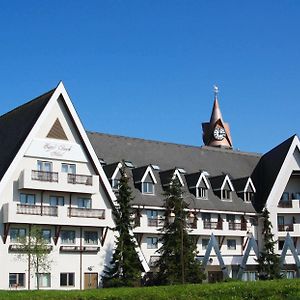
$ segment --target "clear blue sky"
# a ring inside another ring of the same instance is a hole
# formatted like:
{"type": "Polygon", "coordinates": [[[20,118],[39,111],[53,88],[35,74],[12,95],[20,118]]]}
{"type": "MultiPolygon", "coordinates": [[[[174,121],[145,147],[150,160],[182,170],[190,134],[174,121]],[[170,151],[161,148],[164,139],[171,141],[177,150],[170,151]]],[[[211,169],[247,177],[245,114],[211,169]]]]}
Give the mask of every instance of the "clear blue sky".
{"type": "Polygon", "coordinates": [[[265,152],[292,135],[300,132],[300,1],[295,0],[249,1],[152,0],[62,1],[19,1],[0,1],[0,76],[1,88],[0,92],[1,114],[56,86],[59,81],[63,81],[86,129],[107,133],[194,145],[202,145],[201,122],[209,121],[213,100],[213,84],[217,84],[220,90],[219,98],[224,120],[230,123],[234,147],[246,151],[265,152]]]}

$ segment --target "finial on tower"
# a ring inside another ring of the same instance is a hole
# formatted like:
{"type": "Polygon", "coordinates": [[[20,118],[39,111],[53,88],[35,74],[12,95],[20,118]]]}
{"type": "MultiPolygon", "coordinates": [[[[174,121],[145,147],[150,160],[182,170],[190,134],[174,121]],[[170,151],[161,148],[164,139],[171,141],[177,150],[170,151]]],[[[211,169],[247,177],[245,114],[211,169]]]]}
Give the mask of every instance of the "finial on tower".
{"type": "Polygon", "coordinates": [[[214,92],[214,100],[217,99],[218,93],[219,93],[219,89],[217,85],[215,85],[213,86],[214,92]]]}

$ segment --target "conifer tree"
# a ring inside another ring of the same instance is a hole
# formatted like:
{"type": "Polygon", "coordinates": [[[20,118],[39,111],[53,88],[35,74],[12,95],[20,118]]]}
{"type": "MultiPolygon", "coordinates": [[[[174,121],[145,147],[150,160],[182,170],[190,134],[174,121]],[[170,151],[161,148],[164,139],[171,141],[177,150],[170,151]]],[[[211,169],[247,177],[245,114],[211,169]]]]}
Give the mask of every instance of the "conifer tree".
{"type": "Polygon", "coordinates": [[[113,211],[113,214],[116,225],[114,229],[118,234],[116,237],[116,244],[112,259],[109,266],[107,266],[102,277],[103,285],[105,287],[135,286],[140,284],[141,272],[141,266],[135,247],[135,243],[132,234],[132,225],[131,208],[130,203],[133,199],[131,195],[132,194],[130,186],[128,184],[129,179],[126,175],[124,165],[121,170],[120,169],[121,175],[119,186],[119,191],[117,197],[117,203],[113,211]]]}
{"type": "Polygon", "coordinates": [[[272,233],[272,225],[269,219],[269,211],[265,208],[262,213],[263,221],[262,235],[263,237],[263,249],[260,253],[260,257],[258,259],[259,267],[258,265],[259,273],[259,278],[264,280],[269,279],[281,278],[280,271],[280,267],[279,258],[274,249],[277,242],[273,239],[274,235],[272,233]]]}
{"type": "Polygon", "coordinates": [[[196,253],[196,245],[192,237],[188,235],[188,226],[187,222],[188,212],[187,210],[188,206],[184,201],[182,197],[182,193],[181,184],[176,176],[171,182],[165,193],[165,214],[164,212],[165,222],[162,230],[163,234],[160,240],[162,242],[162,246],[158,251],[161,255],[157,263],[158,272],[157,272],[155,280],[157,284],[200,283],[201,283],[205,276],[201,268],[200,262],[195,259],[196,253]]]}

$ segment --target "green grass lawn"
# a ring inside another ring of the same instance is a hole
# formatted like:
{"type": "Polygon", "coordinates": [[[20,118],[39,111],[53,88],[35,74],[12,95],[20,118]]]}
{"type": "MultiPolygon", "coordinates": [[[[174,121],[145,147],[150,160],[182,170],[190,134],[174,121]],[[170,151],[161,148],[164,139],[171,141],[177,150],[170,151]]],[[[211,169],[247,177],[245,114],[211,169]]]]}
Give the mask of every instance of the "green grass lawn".
{"type": "Polygon", "coordinates": [[[90,300],[94,299],[105,300],[116,300],[120,299],[133,300],[159,300],[163,299],[172,300],[217,299],[255,299],[259,300],[264,299],[282,299],[289,300],[300,299],[300,279],[287,280],[248,282],[233,282],[212,284],[184,285],[154,287],[134,288],[117,288],[79,291],[0,291],[0,299],[7,300],[14,299],[29,300],[51,300],[49,299],[61,300],[65,299],[72,300],[90,300]]]}

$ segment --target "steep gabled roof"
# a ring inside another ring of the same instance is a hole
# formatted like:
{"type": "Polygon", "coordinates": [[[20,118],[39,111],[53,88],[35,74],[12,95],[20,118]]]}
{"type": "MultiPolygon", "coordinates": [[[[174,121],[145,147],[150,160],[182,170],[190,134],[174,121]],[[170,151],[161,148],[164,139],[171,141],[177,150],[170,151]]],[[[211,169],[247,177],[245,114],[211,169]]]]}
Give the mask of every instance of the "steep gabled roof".
{"type": "Polygon", "coordinates": [[[256,189],[256,194],[255,199],[253,205],[257,211],[261,211],[264,207],[277,177],[293,141],[296,135],[294,135],[288,139],[262,156],[256,167],[253,172],[252,176],[254,185],[256,189]]]}
{"type": "Polygon", "coordinates": [[[55,90],[56,89],[52,89],[52,90],[38,97],[23,105],[18,107],[11,111],[5,114],[0,117],[0,140],[1,144],[0,153],[0,180],[2,178],[25,140],[31,130],[45,107],[50,99],[55,90]]]}

